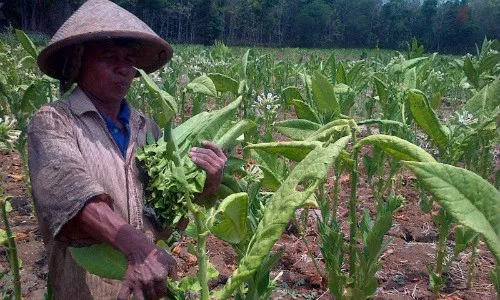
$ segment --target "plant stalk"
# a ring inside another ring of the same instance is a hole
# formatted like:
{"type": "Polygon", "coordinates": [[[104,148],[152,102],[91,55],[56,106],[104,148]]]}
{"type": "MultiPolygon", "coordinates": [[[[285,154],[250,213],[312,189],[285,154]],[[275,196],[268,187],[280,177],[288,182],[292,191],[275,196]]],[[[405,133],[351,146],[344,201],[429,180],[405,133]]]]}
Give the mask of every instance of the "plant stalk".
{"type": "MultiPolygon", "coordinates": [[[[349,250],[349,277],[353,278],[356,273],[356,251],[357,243],[356,241],[357,223],[356,207],[357,201],[357,186],[359,174],[358,169],[358,150],[354,148],[353,153],[353,158],[355,162],[351,174],[351,194],[349,204],[349,215],[350,227],[349,250]]],[[[356,142],[356,134],[355,129],[352,129],[352,136],[353,144],[357,143],[356,142]]],[[[353,285],[356,286],[355,282],[353,285]]]]}
{"type": "MultiPolygon", "coordinates": [[[[435,268],[435,274],[441,278],[443,270],[443,266],[446,253],[446,241],[449,234],[449,224],[446,219],[447,218],[446,213],[442,207],[439,214],[443,214],[440,216],[439,233],[438,250],[435,268]]],[[[441,288],[441,284],[432,287],[433,289],[433,293],[434,299],[438,299],[439,295],[439,292],[441,288]]]]}
{"type": "Polygon", "coordinates": [[[20,278],[19,269],[19,261],[17,253],[17,246],[15,240],[14,235],[12,231],[7,217],[6,204],[8,197],[2,195],[0,199],[0,207],[2,218],[4,224],[7,237],[8,251],[9,261],[11,269],[12,275],[12,280],[14,296],[14,299],[18,300],[22,299],[20,278]]]}

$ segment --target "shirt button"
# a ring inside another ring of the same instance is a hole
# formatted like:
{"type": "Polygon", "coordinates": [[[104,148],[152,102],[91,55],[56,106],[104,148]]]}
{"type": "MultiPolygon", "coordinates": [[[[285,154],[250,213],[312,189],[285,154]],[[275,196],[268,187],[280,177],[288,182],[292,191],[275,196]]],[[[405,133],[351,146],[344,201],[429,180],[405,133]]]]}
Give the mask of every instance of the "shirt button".
{"type": "Polygon", "coordinates": [[[118,133],[118,129],[115,128],[114,131],[116,133],[118,133]]]}

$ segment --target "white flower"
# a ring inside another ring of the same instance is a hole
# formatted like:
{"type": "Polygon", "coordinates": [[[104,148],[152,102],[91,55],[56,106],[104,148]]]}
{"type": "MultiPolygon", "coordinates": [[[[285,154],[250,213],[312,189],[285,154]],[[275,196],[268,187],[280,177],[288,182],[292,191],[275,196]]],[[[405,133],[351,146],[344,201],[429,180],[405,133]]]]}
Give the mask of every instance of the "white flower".
{"type": "Polygon", "coordinates": [[[469,125],[474,124],[478,122],[478,119],[476,118],[470,113],[466,111],[464,111],[462,115],[458,115],[458,122],[462,124],[462,125],[469,125]]]}

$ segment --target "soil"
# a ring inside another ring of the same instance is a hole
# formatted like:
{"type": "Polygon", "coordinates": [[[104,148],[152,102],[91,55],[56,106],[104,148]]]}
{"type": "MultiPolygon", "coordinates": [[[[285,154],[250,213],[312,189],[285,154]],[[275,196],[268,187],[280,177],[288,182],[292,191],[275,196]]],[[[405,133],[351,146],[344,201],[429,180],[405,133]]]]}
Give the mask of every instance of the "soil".
{"type": "MultiPolygon", "coordinates": [[[[381,257],[381,269],[376,275],[378,282],[377,295],[372,299],[432,299],[432,293],[429,289],[427,267],[434,264],[436,251],[437,231],[429,215],[422,212],[419,206],[419,193],[411,186],[414,179],[410,173],[405,173],[401,181],[405,183],[399,192],[405,197],[403,208],[394,215],[394,225],[386,237],[393,239],[381,257]]],[[[22,261],[21,277],[23,298],[28,299],[43,299],[46,288],[47,273],[48,269],[43,244],[33,212],[31,203],[23,182],[22,165],[18,153],[0,153],[0,164],[2,169],[4,192],[12,196],[11,202],[14,209],[8,216],[12,229],[15,233],[19,256],[22,261]]],[[[314,266],[311,255],[316,259],[322,272],[324,271],[323,259],[318,246],[320,242],[316,227],[316,214],[320,213],[312,208],[308,212],[308,226],[305,231],[305,236],[311,248],[311,254],[307,249],[295,226],[289,225],[272,251],[284,250],[280,263],[271,272],[271,276],[278,276],[277,285],[270,298],[275,299],[333,299],[326,289],[324,280],[314,266]]],[[[454,300],[463,299],[495,299],[495,291],[489,280],[488,272],[494,268],[494,260],[485,246],[481,245],[476,266],[477,273],[471,289],[466,289],[466,281],[471,251],[464,251],[453,264],[447,274],[449,279],[445,288],[440,295],[440,299],[454,300]]],[[[211,281],[211,288],[216,288],[224,283],[236,267],[235,254],[230,245],[209,236],[207,248],[210,261],[220,273],[219,277],[211,281]]],[[[196,257],[188,253],[187,249],[192,240],[185,238],[174,247],[173,254],[178,263],[180,276],[196,273],[196,257]]],[[[371,212],[375,211],[374,201],[367,183],[361,180],[358,193],[362,206],[371,212]]],[[[341,176],[342,189],[338,215],[347,218],[347,200],[349,196],[349,176],[341,176]]],[[[5,248],[0,248],[0,274],[9,269],[5,248]]],[[[344,230],[349,226],[345,220],[341,225],[344,230]]],[[[0,281],[0,289],[9,288],[3,286],[6,281],[0,281]]],[[[452,239],[448,244],[452,247],[452,239]]]]}

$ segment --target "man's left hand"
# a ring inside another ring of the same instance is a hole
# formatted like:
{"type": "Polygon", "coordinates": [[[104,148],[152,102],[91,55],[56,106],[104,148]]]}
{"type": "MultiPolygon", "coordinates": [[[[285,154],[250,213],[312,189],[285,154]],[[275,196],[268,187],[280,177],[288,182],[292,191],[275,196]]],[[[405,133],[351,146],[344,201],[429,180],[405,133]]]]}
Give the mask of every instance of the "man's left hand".
{"type": "Polygon", "coordinates": [[[202,144],[203,148],[198,147],[194,147],[190,149],[189,155],[194,163],[203,169],[207,172],[207,177],[204,188],[203,195],[211,195],[215,194],[218,188],[222,181],[224,169],[227,159],[221,148],[214,143],[209,141],[203,141],[202,144]]]}

